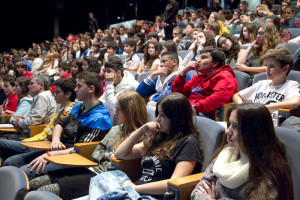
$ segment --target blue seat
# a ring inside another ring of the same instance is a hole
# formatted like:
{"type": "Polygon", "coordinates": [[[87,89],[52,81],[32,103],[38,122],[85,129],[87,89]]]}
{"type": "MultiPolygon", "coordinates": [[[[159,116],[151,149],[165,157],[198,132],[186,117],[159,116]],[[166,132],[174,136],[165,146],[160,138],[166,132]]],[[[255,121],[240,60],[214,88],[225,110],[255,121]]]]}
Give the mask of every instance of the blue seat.
{"type": "Polygon", "coordinates": [[[28,179],[26,175],[23,171],[16,167],[12,166],[6,166],[1,168],[0,169],[0,199],[3,200],[23,200],[25,196],[29,189],[29,184],[28,179]]]}
{"type": "Polygon", "coordinates": [[[299,36],[300,34],[300,28],[288,28],[289,32],[290,30],[291,35],[291,39],[293,39],[299,36]]]}
{"type": "Polygon", "coordinates": [[[299,147],[300,141],[300,133],[296,131],[289,129],[281,127],[275,127],[275,131],[278,138],[282,141],[285,146],[287,154],[287,159],[291,170],[292,180],[293,180],[294,198],[296,200],[300,199],[300,189],[299,191],[300,185],[300,155],[300,145],[299,147]]]}
{"type": "Polygon", "coordinates": [[[128,71],[134,76],[135,80],[138,80],[139,75],[138,74],[136,71],[128,71]]]}
{"type": "MultiPolygon", "coordinates": [[[[300,71],[291,70],[287,77],[287,80],[292,80],[297,81],[300,85],[300,71]]],[[[253,80],[253,84],[256,83],[261,80],[267,80],[266,72],[262,72],[264,73],[260,73],[255,75],[253,80]]]]}
{"type": "MultiPolygon", "coordinates": [[[[300,43],[285,43],[285,45],[291,52],[293,56],[297,50],[300,49],[300,43]]],[[[299,33],[300,35],[300,32],[299,33]]]]}
{"type": "Polygon", "coordinates": [[[61,198],[53,193],[45,191],[32,191],[30,192],[26,195],[24,200],[61,200],[61,198]]]}
{"type": "Polygon", "coordinates": [[[156,122],[156,120],[155,111],[151,109],[147,109],[147,122],[156,122]]]}
{"type": "Polygon", "coordinates": [[[144,57],[144,53],[136,53],[136,54],[139,58],[141,62],[142,62],[142,61],[144,57]]]}
{"type": "Polygon", "coordinates": [[[182,51],[178,51],[178,55],[183,59],[185,58],[185,56],[190,52],[187,50],[180,50],[182,51]]]}
{"type": "Polygon", "coordinates": [[[139,75],[138,82],[140,82],[140,83],[151,74],[154,72],[152,71],[147,71],[145,72],[144,72],[139,75]]]}
{"type": "Polygon", "coordinates": [[[238,84],[238,91],[240,91],[248,87],[250,75],[244,72],[240,71],[234,71],[238,84]]]}

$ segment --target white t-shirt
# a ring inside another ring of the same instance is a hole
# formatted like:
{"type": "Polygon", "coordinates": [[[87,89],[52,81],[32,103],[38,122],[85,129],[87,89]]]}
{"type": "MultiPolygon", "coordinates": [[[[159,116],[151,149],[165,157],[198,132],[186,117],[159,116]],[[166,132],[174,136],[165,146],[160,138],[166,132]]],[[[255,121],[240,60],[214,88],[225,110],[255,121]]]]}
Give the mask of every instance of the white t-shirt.
{"type": "Polygon", "coordinates": [[[138,68],[141,64],[139,57],[135,54],[134,53],[132,57],[128,57],[128,55],[125,60],[124,65],[123,64],[124,69],[138,69],[138,68]]]}
{"type": "MultiPolygon", "coordinates": [[[[299,96],[300,98],[300,86],[298,82],[290,80],[288,80],[284,83],[280,85],[276,86],[270,86],[270,85],[272,81],[270,80],[263,80],[254,84],[250,87],[243,90],[239,92],[244,102],[257,103],[261,103],[265,105],[281,102],[289,99],[295,96],[299,96]]],[[[278,112],[279,111],[276,111],[271,114],[273,119],[273,123],[277,126],[278,112]]]]}

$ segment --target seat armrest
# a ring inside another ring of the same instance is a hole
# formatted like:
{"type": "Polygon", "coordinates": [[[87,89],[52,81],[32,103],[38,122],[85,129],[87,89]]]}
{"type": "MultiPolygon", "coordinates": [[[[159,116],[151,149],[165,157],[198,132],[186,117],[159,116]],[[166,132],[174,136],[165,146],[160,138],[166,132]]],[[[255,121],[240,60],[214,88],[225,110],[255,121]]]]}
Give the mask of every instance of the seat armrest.
{"type": "Polygon", "coordinates": [[[117,164],[119,164],[120,168],[120,170],[124,172],[131,180],[133,182],[137,181],[141,176],[142,175],[141,160],[142,159],[126,160],[120,160],[113,158],[111,161],[117,164]]]}
{"type": "Polygon", "coordinates": [[[215,111],[215,120],[218,121],[226,121],[227,116],[227,112],[232,103],[230,102],[231,103],[227,103],[222,106],[215,111]]]}
{"type": "Polygon", "coordinates": [[[43,130],[46,126],[46,124],[42,124],[38,125],[28,126],[28,127],[30,130],[30,136],[32,137],[42,132],[43,130]]]}
{"type": "Polygon", "coordinates": [[[42,141],[38,142],[25,142],[21,143],[21,145],[26,147],[28,148],[35,149],[46,150],[50,150],[50,148],[51,142],[49,141],[42,141]]]}
{"type": "Polygon", "coordinates": [[[205,172],[200,173],[188,176],[183,177],[176,179],[169,180],[168,183],[167,194],[164,196],[172,194],[171,196],[173,196],[175,200],[186,199],[190,199],[190,197],[191,193],[196,186],[199,182],[204,173],[205,172]]]}
{"type": "Polygon", "coordinates": [[[75,153],[75,154],[60,155],[54,156],[46,156],[45,159],[50,162],[59,165],[73,167],[87,167],[98,166],[98,164],[80,155],[75,153]]]}
{"type": "Polygon", "coordinates": [[[91,156],[93,152],[96,148],[99,143],[99,141],[95,141],[95,142],[77,143],[75,143],[74,146],[75,148],[79,149],[79,154],[88,159],[91,159],[91,156]]]}
{"type": "Polygon", "coordinates": [[[11,117],[12,117],[12,115],[4,114],[2,115],[0,115],[0,116],[2,123],[8,123],[9,122],[11,117]]]}

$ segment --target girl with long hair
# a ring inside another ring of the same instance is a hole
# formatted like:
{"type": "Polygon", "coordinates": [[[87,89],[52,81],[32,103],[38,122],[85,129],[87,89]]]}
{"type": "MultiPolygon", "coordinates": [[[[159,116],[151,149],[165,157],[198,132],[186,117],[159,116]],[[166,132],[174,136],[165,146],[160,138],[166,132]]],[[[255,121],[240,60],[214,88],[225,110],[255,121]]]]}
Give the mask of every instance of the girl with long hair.
{"type": "Polygon", "coordinates": [[[215,39],[212,35],[211,33],[204,31],[199,31],[198,35],[197,35],[196,39],[191,45],[189,49],[189,52],[185,57],[182,62],[181,61],[179,67],[178,71],[179,71],[183,68],[191,61],[196,61],[198,60],[200,55],[200,51],[205,47],[209,46],[216,47],[216,44],[215,39]]]}
{"type": "Polygon", "coordinates": [[[259,23],[266,22],[266,19],[270,16],[274,15],[269,9],[267,5],[263,4],[261,4],[257,6],[256,11],[256,18],[253,20],[259,22],[259,23]]]}
{"type": "Polygon", "coordinates": [[[115,104],[116,108],[114,114],[115,118],[119,125],[114,126],[99,143],[92,155],[92,161],[99,163],[98,167],[93,167],[94,171],[93,172],[85,168],[70,168],[52,172],[44,176],[36,178],[30,181],[30,190],[41,190],[53,192],[58,195],[63,199],[73,199],[88,194],[89,188],[90,178],[96,175],[94,172],[101,173],[105,171],[113,170],[114,165],[111,161],[113,153],[124,140],[129,137],[132,132],[144,125],[147,121],[147,114],[145,101],[142,98],[138,93],[131,91],[125,91],[118,96],[115,104]],[[79,190],[74,190],[74,187],[81,189],[79,190]]]}
{"type": "Polygon", "coordinates": [[[142,169],[142,177],[136,182],[126,181],[120,184],[124,186],[131,185],[139,194],[155,195],[162,196],[167,190],[167,180],[186,176],[201,170],[202,154],[199,142],[199,134],[195,128],[193,122],[193,113],[192,108],[187,98],[183,95],[179,93],[171,93],[165,96],[164,96],[158,101],[155,113],[157,118],[157,122],[150,122],[145,124],[130,135],[117,149],[113,155],[118,159],[127,160],[138,159],[142,159],[141,163],[142,169]],[[141,137],[148,132],[149,136],[143,142],[136,144],[141,137]]]}
{"type": "Polygon", "coordinates": [[[243,25],[240,35],[239,42],[240,45],[250,45],[256,38],[256,31],[257,29],[255,25],[251,23],[247,23],[243,25]]]}
{"type": "Polygon", "coordinates": [[[236,38],[230,34],[226,33],[223,33],[219,38],[217,44],[217,46],[223,50],[226,56],[225,63],[230,65],[232,69],[236,69],[236,66],[241,56],[244,52],[246,50],[241,49],[239,44],[237,38],[236,38]]]}
{"type": "Polygon", "coordinates": [[[71,67],[71,71],[72,77],[76,78],[78,76],[76,75],[83,71],[83,59],[81,58],[77,58],[73,60],[70,65],[71,67]]]}
{"type": "Polygon", "coordinates": [[[144,50],[144,58],[142,61],[142,63],[138,69],[137,72],[140,73],[144,72],[148,70],[157,70],[160,62],[159,56],[160,54],[160,50],[159,45],[158,43],[153,41],[149,41],[146,46],[144,50]]]}
{"type": "Polygon", "coordinates": [[[80,42],[80,58],[85,58],[87,55],[89,51],[89,49],[87,45],[86,41],[82,40],[80,42]]]}
{"type": "MultiPolygon", "coordinates": [[[[15,91],[18,95],[19,99],[18,100],[18,105],[14,114],[14,115],[19,116],[26,116],[29,114],[31,106],[33,102],[33,98],[32,97],[29,93],[29,88],[28,88],[30,81],[30,80],[28,77],[22,76],[18,78],[17,78],[15,82],[15,91]]],[[[13,122],[11,121],[16,119],[12,116],[10,120],[10,122],[13,122]]]]}
{"type": "Polygon", "coordinates": [[[264,64],[262,59],[259,59],[270,49],[277,49],[286,48],[284,44],[282,42],[279,34],[275,25],[271,23],[262,23],[258,28],[256,32],[257,37],[255,41],[250,45],[242,56],[240,61],[237,65],[238,70],[253,72],[251,71],[258,72],[264,72],[266,69],[266,67],[262,65],[264,64]],[[246,61],[248,64],[248,66],[246,66],[246,61]],[[252,52],[254,53],[250,55],[251,51],[252,52]]]}
{"type": "Polygon", "coordinates": [[[271,116],[269,110],[262,104],[254,104],[246,103],[244,104],[235,104],[228,110],[228,127],[224,134],[222,144],[216,151],[210,163],[200,181],[191,194],[191,199],[195,200],[206,199],[218,199],[222,198],[227,199],[264,199],[293,200],[293,187],[290,169],[287,160],[285,146],[276,136],[271,116]]]}
{"type": "MultiPolygon", "coordinates": [[[[217,22],[220,26],[220,32],[215,34],[220,35],[222,35],[224,33],[229,33],[229,31],[224,24],[224,23],[225,22],[221,21],[220,16],[217,12],[212,12],[209,17],[208,22],[209,23],[217,22]]],[[[207,30],[207,27],[206,28],[207,30]]]]}

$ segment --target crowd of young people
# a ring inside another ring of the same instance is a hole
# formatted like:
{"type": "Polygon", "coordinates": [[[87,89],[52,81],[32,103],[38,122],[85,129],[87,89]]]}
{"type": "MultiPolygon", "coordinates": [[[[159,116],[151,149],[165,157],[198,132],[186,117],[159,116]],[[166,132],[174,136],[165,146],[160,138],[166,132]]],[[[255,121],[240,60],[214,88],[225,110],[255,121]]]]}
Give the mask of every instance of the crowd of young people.
{"type": "MultiPolygon", "coordinates": [[[[12,115],[10,121],[16,128],[26,129],[29,125],[47,124],[43,132],[33,137],[21,140],[16,135],[6,132],[0,132],[0,152],[1,166],[17,166],[26,173],[30,181],[30,189],[51,191],[64,199],[76,198],[89,194],[90,180],[99,180],[99,178],[117,176],[122,177],[114,184],[124,187],[131,187],[145,199],[160,199],[166,190],[168,180],[185,176],[205,170],[204,176],[191,195],[191,199],[213,199],[217,198],[246,199],[260,199],[265,196],[269,199],[293,199],[293,193],[291,175],[284,146],[275,135],[274,127],[278,119],[278,109],[283,108],[297,109],[300,105],[299,83],[295,81],[287,81],[287,76],[293,68],[294,58],[284,44],[287,38],[282,35],[287,28],[299,27],[295,11],[287,5],[291,2],[282,1],[280,17],[271,12],[269,6],[263,3],[257,6],[256,13],[250,10],[246,1],[230,5],[232,16],[215,1],[210,12],[205,8],[193,12],[185,11],[183,19],[178,13],[177,1],[170,0],[163,16],[157,16],[155,23],[141,19],[131,27],[122,26],[103,31],[96,26],[93,13],[89,13],[91,26],[89,32],[68,35],[65,39],[59,36],[54,38],[52,42],[47,41],[33,44],[28,50],[12,48],[10,52],[0,53],[0,90],[1,114],[12,115]],[[215,153],[207,169],[202,169],[203,154],[198,132],[193,123],[193,114],[214,119],[214,113],[221,106],[232,101],[238,104],[231,107],[228,113],[228,127],[224,135],[222,144],[215,153]],[[44,157],[75,153],[74,142],[100,141],[91,158],[100,165],[91,170],[80,168],[68,168],[47,162],[44,157]],[[125,181],[129,178],[120,171],[106,172],[113,169],[111,160],[115,158],[124,160],[141,159],[143,174],[137,182],[125,181]],[[234,71],[238,69],[247,72],[266,72],[268,80],[261,81],[239,92],[234,71]],[[20,145],[23,142],[43,141],[51,140],[51,151],[32,150],[20,145]],[[150,72],[148,76],[139,83],[132,74],[131,70],[140,74],[150,72]],[[156,122],[147,122],[147,109],[155,110],[156,122]],[[104,103],[111,103],[116,107],[115,113],[109,113],[104,103]],[[110,114],[113,114],[119,125],[112,127],[110,114]],[[176,10],[176,23],[167,17],[176,10]],[[183,49],[189,52],[181,58],[177,53],[183,49]],[[248,45],[247,49],[241,49],[241,45],[248,45]],[[144,54],[142,60],[136,52],[144,54]],[[237,25],[242,25],[241,31],[237,30],[237,25]],[[73,187],[82,189],[74,192],[73,187]],[[191,71],[196,71],[194,77],[191,71]]],[[[101,194],[92,192],[93,196],[101,194]]]]}

